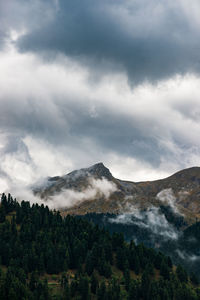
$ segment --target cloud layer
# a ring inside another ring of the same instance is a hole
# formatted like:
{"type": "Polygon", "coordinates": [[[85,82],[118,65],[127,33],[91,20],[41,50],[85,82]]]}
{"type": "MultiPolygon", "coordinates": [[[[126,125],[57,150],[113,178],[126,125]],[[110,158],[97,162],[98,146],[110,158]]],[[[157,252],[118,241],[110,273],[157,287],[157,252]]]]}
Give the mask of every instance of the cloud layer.
{"type": "Polygon", "coordinates": [[[199,1],[194,0],[191,5],[185,0],[171,1],[144,0],[130,1],[70,1],[40,0],[34,1],[15,0],[0,3],[0,175],[0,190],[9,190],[15,186],[26,186],[46,176],[63,175],[75,169],[86,167],[100,161],[110,168],[114,176],[135,181],[155,179],[169,175],[179,169],[199,164],[200,146],[199,137],[200,133],[199,76],[199,19],[199,1]]]}
{"type": "Polygon", "coordinates": [[[49,199],[47,199],[47,203],[50,208],[57,208],[55,209],[70,207],[78,204],[84,201],[85,200],[90,200],[94,201],[97,197],[103,197],[107,200],[113,192],[114,193],[117,189],[116,185],[112,182],[110,182],[104,178],[100,179],[95,179],[91,177],[89,180],[89,184],[87,188],[84,190],[80,192],[73,190],[68,189],[64,190],[60,193],[57,195],[53,196],[49,199]]]}
{"type": "MultiPolygon", "coordinates": [[[[32,185],[11,185],[12,190],[14,194],[18,201],[27,200],[31,203],[35,203],[35,202],[46,205],[51,209],[63,209],[75,206],[86,200],[89,201],[95,201],[96,198],[102,197],[107,200],[111,195],[113,193],[117,191],[117,187],[114,183],[109,181],[105,178],[100,179],[96,179],[92,177],[89,177],[88,182],[88,187],[80,191],[77,191],[73,189],[64,189],[58,193],[56,193],[52,196],[46,197],[45,199],[41,199],[38,195],[34,195],[32,191],[33,187],[32,185]]],[[[47,182],[43,182],[45,187],[47,186],[47,182]]],[[[41,186],[41,181],[39,183],[41,186]]]]}
{"type": "Polygon", "coordinates": [[[122,224],[129,225],[136,225],[140,228],[144,228],[150,231],[153,235],[157,236],[161,236],[165,239],[170,239],[174,240],[178,239],[179,234],[177,230],[170,224],[169,223],[165,217],[165,215],[160,212],[158,208],[154,207],[151,207],[150,209],[143,211],[139,210],[136,208],[132,207],[128,213],[121,214],[113,218],[109,218],[108,221],[112,223],[122,224]]]}
{"type": "Polygon", "coordinates": [[[51,51],[64,53],[68,56],[73,57],[90,66],[93,72],[97,70],[103,72],[117,68],[127,71],[130,81],[136,82],[147,80],[152,81],[170,77],[178,73],[181,74],[192,72],[199,73],[200,69],[200,62],[199,58],[200,44],[199,40],[200,28],[198,11],[200,11],[200,5],[198,0],[193,1],[191,6],[187,1],[179,0],[175,2],[171,0],[165,1],[152,0],[116,1],[105,0],[101,1],[94,1],[88,0],[82,1],[66,0],[60,0],[52,18],[45,18],[46,22],[31,30],[19,40],[18,47],[23,51],[47,52],[51,51]]]}

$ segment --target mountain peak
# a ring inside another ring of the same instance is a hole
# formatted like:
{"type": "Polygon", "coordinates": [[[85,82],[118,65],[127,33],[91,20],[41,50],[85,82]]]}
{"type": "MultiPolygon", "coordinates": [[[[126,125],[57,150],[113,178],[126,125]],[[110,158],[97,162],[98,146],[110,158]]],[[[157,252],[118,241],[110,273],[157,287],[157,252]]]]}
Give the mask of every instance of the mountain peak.
{"type": "Polygon", "coordinates": [[[88,168],[84,168],[77,170],[71,172],[64,176],[65,179],[77,178],[91,176],[98,178],[100,178],[104,177],[108,179],[108,180],[112,180],[113,177],[108,168],[106,168],[102,162],[98,162],[100,163],[97,163],[88,168]]]}
{"type": "Polygon", "coordinates": [[[92,166],[91,167],[91,168],[96,167],[105,168],[104,164],[102,163],[104,162],[101,162],[97,163],[92,166]]]}
{"type": "Polygon", "coordinates": [[[87,170],[91,175],[100,177],[104,177],[108,179],[112,179],[113,177],[109,169],[107,167],[106,168],[102,162],[98,162],[100,163],[97,163],[87,169],[87,170]]]}

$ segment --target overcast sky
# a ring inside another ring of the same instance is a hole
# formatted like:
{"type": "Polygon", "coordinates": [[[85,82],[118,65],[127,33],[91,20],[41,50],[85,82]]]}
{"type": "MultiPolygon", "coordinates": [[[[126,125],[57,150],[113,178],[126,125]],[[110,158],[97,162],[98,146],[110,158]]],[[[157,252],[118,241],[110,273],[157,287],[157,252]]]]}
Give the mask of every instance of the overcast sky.
{"type": "Polygon", "coordinates": [[[27,185],[43,177],[65,174],[75,169],[86,167],[101,161],[108,166],[115,177],[136,181],[156,179],[167,176],[183,168],[200,165],[200,0],[46,0],[0,0],[0,191],[10,189],[14,185],[27,185]]]}

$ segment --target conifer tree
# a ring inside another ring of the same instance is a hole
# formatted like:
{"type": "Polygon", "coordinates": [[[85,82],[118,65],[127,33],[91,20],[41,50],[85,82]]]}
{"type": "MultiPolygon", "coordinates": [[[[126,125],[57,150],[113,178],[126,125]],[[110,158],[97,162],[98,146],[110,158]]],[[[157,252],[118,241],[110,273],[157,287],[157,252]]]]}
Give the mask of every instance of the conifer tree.
{"type": "Polygon", "coordinates": [[[96,293],[98,286],[98,281],[93,271],[91,278],[91,291],[93,294],[97,294],[96,293]]]}
{"type": "Polygon", "coordinates": [[[1,223],[5,222],[6,218],[6,214],[5,209],[3,205],[1,205],[0,208],[0,223],[1,223]]]}

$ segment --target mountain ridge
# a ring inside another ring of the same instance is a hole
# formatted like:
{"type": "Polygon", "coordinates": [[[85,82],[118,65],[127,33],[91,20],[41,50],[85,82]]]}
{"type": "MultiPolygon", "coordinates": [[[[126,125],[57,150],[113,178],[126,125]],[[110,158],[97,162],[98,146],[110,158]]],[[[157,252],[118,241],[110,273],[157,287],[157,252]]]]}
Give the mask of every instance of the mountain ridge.
{"type": "Polygon", "coordinates": [[[104,180],[114,185],[115,189],[107,198],[99,194],[90,199],[84,198],[84,201],[79,201],[72,206],[62,208],[62,214],[83,214],[96,212],[97,213],[113,213],[118,214],[130,210],[130,207],[141,209],[147,209],[152,206],[158,207],[161,205],[169,205],[179,213],[185,216],[189,223],[193,223],[195,219],[200,217],[200,167],[197,166],[181,170],[165,178],[151,181],[145,181],[135,182],[123,180],[114,177],[108,168],[101,162],[87,168],[83,168],[79,170],[75,170],[63,176],[50,177],[48,180],[48,185],[34,190],[35,194],[46,200],[62,193],[67,190],[72,190],[78,193],[82,192],[83,193],[89,188],[93,188],[90,181],[91,177],[95,181],[104,180]]]}

